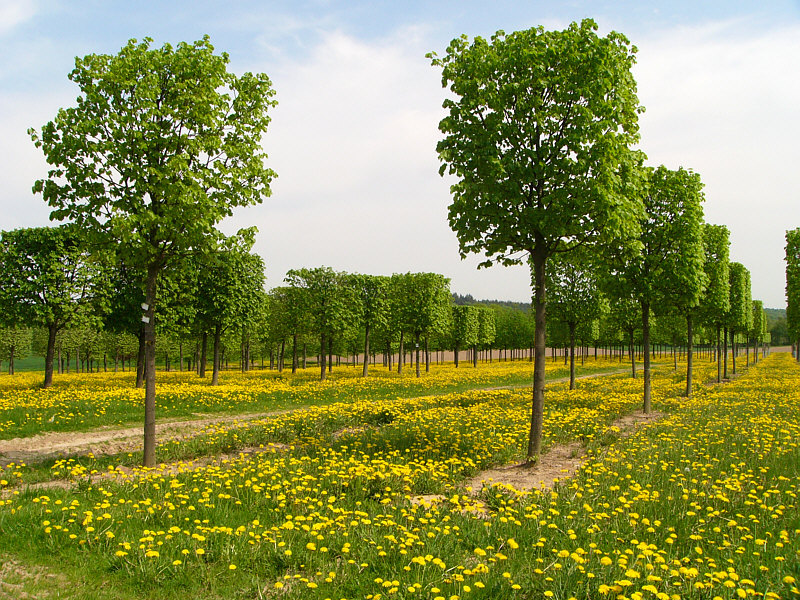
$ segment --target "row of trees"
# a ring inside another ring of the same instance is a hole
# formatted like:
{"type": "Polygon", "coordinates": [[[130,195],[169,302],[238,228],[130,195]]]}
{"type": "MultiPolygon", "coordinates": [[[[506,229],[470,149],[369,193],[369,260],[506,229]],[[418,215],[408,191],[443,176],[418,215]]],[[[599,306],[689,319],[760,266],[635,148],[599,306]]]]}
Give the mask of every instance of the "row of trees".
{"type": "MultiPolygon", "coordinates": [[[[702,217],[702,182],[692,170],[644,166],[645,156],[639,149],[638,114],[642,112],[632,72],[636,50],[625,36],[613,31],[600,38],[596,23],[588,18],[561,31],[548,31],[541,27],[512,33],[498,32],[489,39],[460,37],[451,42],[444,57],[429,54],[433,65],[442,69],[442,85],[451,91],[444,103],[447,114],[439,126],[443,136],[437,145],[442,173],[454,176],[448,222],[458,237],[462,256],[474,252],[488,257],[482,265],[528,263],[531,269],[535,320],[534,380],[528,462],[536,462],[540,451],[544,401],[546,309],[561,315],[593,313],[599,301],[595,290],[603,290],[629,328],[635,310],[642,330],[644,365],[643,409],[651,410],[650,361],[652,315],[677,315],[686,319],[688,338],[687,394],[691,393],[693,325],[697,319],[727,333],[751,331],[753,308],[749,295],[749,276],[744,267],[729,264],[727,229],[704,225],[702,217]]],[[[568,316],[562,318],[574,332],[577,323],[568,316]]]]}

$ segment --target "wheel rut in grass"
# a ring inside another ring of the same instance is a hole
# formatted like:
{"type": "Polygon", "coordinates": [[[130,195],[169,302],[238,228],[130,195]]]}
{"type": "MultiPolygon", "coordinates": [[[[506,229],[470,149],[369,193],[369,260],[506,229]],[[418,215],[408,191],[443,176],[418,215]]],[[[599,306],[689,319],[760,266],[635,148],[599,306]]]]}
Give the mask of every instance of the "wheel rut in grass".
{"type": "MultiPolygon", "coordinates": [[[[97,456],[115,454],[127,451],[137,451],[141,449],[143,430],[142,426],[123,428],[106,428],[85,432],[50,432],[30,437],[0,440],[0,466],[22,462],[34,462],[86,452],[91,452],[97,456]]],[[[164,421],[156,424],[156,432],[160,442],[168,441],[181,438],[201,430],[208,426],[222,423],[231,424],[279,415],[298,409],[287,409],[273,411],[235,415],[223,415],[198,419],[164,421]]]]}
{"type": "MultiPolygon", "coordinates": [[[[508,486],[518,491],[525,492],[535,489],[543,490],[550,489],[558,482],[573,477],[588,456],[584,444],[578,440],[567,443],[551,446],[548,451],[542,454],[536,464],[531,466],[524,463],[499,466],[486,469],[463,483],[472,497],[478,496],[483,487],[508,486]]],[[[637,411],[626,415],[614,421],[609,427],[619,430],[619,438],[623,439],[632,435],[642,426],[659,420],[665,417],[665,413],[657,412],[645,413],[637,411]]],[[[412,503],[429,505],[446,501],[446,497],[438,493],[413,497],[412,503]]],[[[479,517],[488,515],[487,509],[484,503],[476,498],[474,504],[466,505],[464,512],[472,513],[479,517]]]]}
{"type": "MultiPolygon", "coordinates": [[[[480,491],[481,486],[506,485],[521,491],[536,489],[550,489],[559,481],[573,476],[588,457],[583,443],[578,440],[564,444],[553,445],[546,453],[541,455],[538,462],[533,467],[523,463],[496,467],[483,471],[466,482],[466,486],[472,488],[473,492],[480,491]]],[[[637,411],[624,416],[612,423],[609,429],[615,428],[619,430],[619,438],[627,438],[643,425],[660,420],[666,414],[658,412],[645,413],[637,411]]]]}

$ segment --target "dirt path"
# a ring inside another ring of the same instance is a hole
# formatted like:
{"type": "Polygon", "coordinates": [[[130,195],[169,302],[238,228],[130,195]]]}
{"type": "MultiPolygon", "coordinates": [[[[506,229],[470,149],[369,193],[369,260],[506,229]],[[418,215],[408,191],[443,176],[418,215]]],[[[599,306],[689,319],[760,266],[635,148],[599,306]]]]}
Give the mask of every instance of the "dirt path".
{"type": "MultiPolygon", "coordinates": [[[[138,451],[141,447],[143,432],[142,426],[118,428],[106,427],[86,432],[49,432],[29,437],[0,440],[0,467],[13,463],[23,462],[27,463],[77,454],[90,452],[97,456],[114,454],[129,451],[138,451]]],[[[159,443],[182,438],[197,432],[210,425],[222,423],[230,424],[283,414],[307,407],[296,407],[291,409],[236,415],[224,415],[194,419],[179,419],[167,420],[157,424],[156,429],[159,443]]],[[[628,368],[578,376],[575,380],[607,376],[628,372],[628,368]]],[[[518,389],[528,387],[532,384],[518,384],[514,385],[482,388],[475,388],[481,390],[518,389]]],[[[569,377],[548,380],[548,384],[562,383],[569,381],[569,377]]]]}
{"type": "MultiPolygon", "coordinates": [[[[0,467],[11,463],[40,461],[51,458],[86,452],[92,452],[97,456],[137,450],[141,448],[143,432],[142,426],[123,428],[106,428],[85,432],[51,432],[25,438],[16,438],[8,440],[0,440],[0,467]]],[[[298,408],[236,415],[226,415],[188,420],[173,420],[157,423],[156,430],[160,442],[181,438],[214,424],[243,422],[286,413],[298,408]]]]}

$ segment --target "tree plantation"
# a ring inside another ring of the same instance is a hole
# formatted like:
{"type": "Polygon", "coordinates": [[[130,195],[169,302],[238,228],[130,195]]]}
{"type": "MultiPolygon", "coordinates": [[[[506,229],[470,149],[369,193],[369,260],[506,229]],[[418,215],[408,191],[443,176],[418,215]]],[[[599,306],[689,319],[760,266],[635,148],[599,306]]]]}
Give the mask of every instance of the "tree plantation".
{"type": "Polygon", "coordinates": [[[637,119],[642,112],[632,71],[638,49],[624,36],[587,19],[559,31],[542,28],[453,40],[444,53],[427,55],[446,89],[437,147],[441,175],[451,180],[448,219],[463,257],[476,252],[486,266],[524,264],[530,271],[531,304],[453,295],[447,274],[416,271],[367,275],[319,266],[292,267],[281,281],[266,281],[264,258],[255,252],[256,226],[225,236],[218,226],[237,209],[271,197],[274,174],[263,146],[276,100],[266,73],[233,74],[208,38],[155,48],[152,39],[132,40],[116,54],[92,54],[75,60],[76,103],[29,133],[50,168],[33,186],[60,225],[0,231],[0,597],[58,597],[61,579],[76,582],[68,598],[301,598],[466,600],[516,598],[649,600],[800,597],[800,469],[800,228],[786,232],[786,329],[795,353],[772,352],[771,321],[744,263],[732,261],[729,227],[704,221],[705,184],[692,168],[647,165],[637,119]]]}

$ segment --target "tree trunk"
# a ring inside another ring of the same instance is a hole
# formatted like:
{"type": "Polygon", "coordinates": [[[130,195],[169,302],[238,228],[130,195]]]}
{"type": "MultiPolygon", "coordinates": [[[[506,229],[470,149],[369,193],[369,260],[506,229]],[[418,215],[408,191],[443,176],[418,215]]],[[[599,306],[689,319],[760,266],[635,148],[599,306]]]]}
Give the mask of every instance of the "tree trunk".
{"type": "Polygon", "coordinates": [[[293,336],[292,359],[292,374],[296,374],[298,367],[297,337],[298,337],[297,333],[294,333],[293,336]]]}
{"type": "Polygon", "coordinates": [[[319,360],[321,372],[320,381],[326,381],[326,360],[325,347],[326,337],[324,331],[320,335],[320,360],[319,360]]]}
{"type": "Polygon", "coordinates": [[[569,362],[570,370],[570,382],[569,389],[574,391],[575,387],[575,339],[576,323],[572,321],[568,323],[570,339],[570,364],[569,362]]]}
{"type": "Polygon", "coordinates": [[[332,360],[333,356],[333,335],[328,335],[328,372],[330,373],[332,372],[333,362],[332,360]]]}
{"type": "Polygon", "coordinates": [[[203,332],[201,339],[201,348],[199,365],[199,369],[198,373],[199,377],[204,378],[205,376],[207,360],[207,332],[203,332]]]}
{"type": "Polygon", "coordinates": [[[460,350],[459,345],[460,344],[456,343],[454,349],[454,363],[456,368],[460,367],[459,366],[459,358],[460,350]]]}
{"type": "Polygon", "coordinates": [[[737,356],[738,345],[735,338],[735,332],[731,331],[732,355],[732,372],[734,375],[737,373],[736,368],[736,360],[737,356]]]}
{"type": "Polygon", "coordinates": [[[145,301],[149,309],[144,312],[149,321],[144,324],[145,354],[145,415],[144,432],[143,465],[149,467],[155,467],[156,429],[156,390],[155,353],[156,334],[155,323],[155,307],[157,296],[157,282],[160,266],[151,264],[147,270],[145,290],[145,301]]]}
{"type": "Polygon", "coordinates": [[[430,360],[429,341],[426,335],[424,350],[425,354],[425,367],[426,373],[430,372],[430,360]]]}
{"type": "Polygon", "coordinates": [[[722,383],[722,376],[721,341],[721,326],[719,323],[717,326],[717,346],[716,350],[717,358],[717,383],[722,383]]]}
{"type": "Polygon", "coordinates": [[[401,331],[400,336],[399,345],[398,366],[397,370],[398,374],[402,374],[402,370],[405,357],[404,354],[404,332],[401,331]]]}
{"type": "Polygon", "coordinates": [[[728,328],[724,326],[723,339],[723,353],[722,357],[723,359],[723,379],[728,379],[728,328]]]}
{"type": "Polygon", "coordinates": [[[687,365],[686,388],[685,396],[689,399],[692,395],[693,361],[693,322],[691,314],[687,314],[687,365]]]}
{"type": "Polygon", "coordinates": [[[651,362],[650,343],[650,314],[649,303],[642,303],[643,346],[643,368],[644,390],[644,401],[643,412],[648,415],[651,411],[651,373],[650,366],[651,362]]]}
{"type": "Polygon", "coordinates": [[[219,379],[219,374],[221,366],[220,346],[221,338],[221,324],[216,324],[214,332],[213,349],[213,355],[212,378],[211,385],[214,386],[218,385],[219,379]]]}
{"type": "Polygon", "coordinates": [[[629,355],[632,365],[631,364],[632,370],[632,378],[636,379],[636,366],[634,348],[634,330],[629,328],[629,355]]]}
{"type": "Polygon", "coordinates": [[[527,454],[527,463],[537,463],[541,451],[545,381],[546,341],[546,303],[545,269],[546,257],[542,251],[535,248],[531,253],[534,275],[534,305],[535,311],[533,392],[530,433],[527,454]]]}
{"type": "Polygon", "coordinates": [[[420,333],[416,332],[415,336],[416,370],[416,378],[420,378],[421,375],[420,370],[420,344],[419,346],[420,338],[420,333]]]}
{"type": "Polygon", "coordinates": [[[52,323],[48,325],[48,340],[45,361],[45,374],[43,387],[48,388],[52,386],[53,376],[53,362],[57,329],[57,323],[52,323]]]}
{"type": "Polygon", "coordinates": [[[138,346],[136,372],[136,388],[140,388],[144,387],[145,383],[145,335],[144,331],[145,327],[143,324],[138,336],[139,345],[138,346]]]}
{"type": "Polygon", "coordinates": [[[368,372],[369,360],[368,360],[370,348],[369,343],[370,339],[370,323],[367,321],[365,324],[364,356],[362,373],[362,377],[368,377],[368,372]]]}

